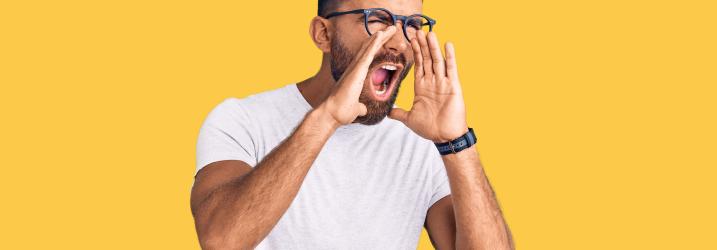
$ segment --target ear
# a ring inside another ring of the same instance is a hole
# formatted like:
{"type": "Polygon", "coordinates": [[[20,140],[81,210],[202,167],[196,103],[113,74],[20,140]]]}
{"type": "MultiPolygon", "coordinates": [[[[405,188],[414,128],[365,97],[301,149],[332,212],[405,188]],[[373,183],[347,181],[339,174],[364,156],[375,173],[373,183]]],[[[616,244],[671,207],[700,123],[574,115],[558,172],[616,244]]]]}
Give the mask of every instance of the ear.
{"type": "Polygon", "coordinates": [[[325,53],[329,53],[331,48],[331,39],[332,39],[330,30],[331,24],[327,19],[317,16],[312,19],[310,26],[310,30],[309,32],[312,39],[315,44],[321,51],[325,53]]]}

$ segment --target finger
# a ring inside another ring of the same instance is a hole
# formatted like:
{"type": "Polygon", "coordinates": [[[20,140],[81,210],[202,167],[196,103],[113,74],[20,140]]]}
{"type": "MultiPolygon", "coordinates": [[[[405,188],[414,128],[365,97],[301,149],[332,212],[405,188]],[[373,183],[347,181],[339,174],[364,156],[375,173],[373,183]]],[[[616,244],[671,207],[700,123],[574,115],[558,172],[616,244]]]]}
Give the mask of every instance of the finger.
{"type": "Polygon", "coordinates": [[[440,48],[440,44],[438,40],[437,35],[433,32],[429,32],[427,38],[429,46],[429,49],[431,53],[433,70],[435,75],[441,76],[445,77],[445,65],[443,56],[440,48]]]}
{"type": "Polygon", "coordinates": [[[407,121],[409,112],[401,108],[396,107],[398,108],[393,108],[389,114],[389,118],[394,119],[400,121],[405,124],[407,121]]]}
{"type": "MultiPolygon", "coordinates": [[[[357,54],[356,62],[351,68],[350,72],[357,77],[355,83],[359,86],[359,79],[364,79],[368,73],[368,69],[376,54],[379,50],[390,38],[396,31],[395,26],[390,26],[385,30],[376,32],[372,35],[370,40],[365,44],[366,46],[361,52],[357,54]]],[[[360,85],[362,86],[363,82],[361,80],[360,85]]]]}
{"type": "Polygon", "coordinates": [[[368,41],[364,43],[364,45],[352,62],[345,74],[340,81],[347,81],[351,83],[349,88],[354,95],[358,96],[364,84],[364,80],[368,73],[368,69],[377,52],[390,38],[394,34],[396,30],[395,26],[391,26],[385,30],[374,33],[368,41]]]}
{"type": "Polygon", "coordinates": [[[366,70],[370,64],[374,60],[375,55],[386,42],[395,34],[396,30],[396,26],[391,26],[386,29],[382,31],[379,31],[372,35],[373,39],[369,42],[368,46],[364,52],[364,53],[360,58],[360,67],[366,66],[366,70]]]}
{"type": "Polygon", "coordinates": [[[381,37],[381,33],[387,32],[385,31],[391,32],[389,29],[393,27],[388,27],[387,29],[383,31],[379,31],[370,36],[369,39],[363,42],[360,49],[359,50],[356,54],[357,55],[352,62],[351,66],[355,65],[359,61],[362,59],[361,55],[365,55],[368,49],[377,39],[381,37]]]}
{"type": "Polygon", "coordinates": [[[445,44],[446,58],[446,66],[447,76],[452,79],[458,79],[457,64],[456,65],[455,50],[453,45],[450,41],[445,44]]]}
{"type": "Polygon", "coordinates": [[[414,65],[414,75],[416,79],[423,76],[423,60],[421,52],[420,46],[416,38],[412,38],[410,42],[411,42],[411,46],[413,51],[414,65]]]}
{"type": "Polygon", "coordinates": [[[388,37],[385,37],[386,33],[391,34],[395,33],[395,27],[391,26],[385,30],[379,31],[370,36],[369,39],[363,42],[360,49],[358,51],[347,68],[350,70],[347,73],[358,66],[362,63],[364,63],[365,59],[366,59],[370,62],[373,58],[366,58],[365,58],[369,52],[370,49],[378,42],[381,46],[386,42],[388,37]]]}
{"type": "Polygon", "coordinates": [[[421,30],[419,30],[417,34],[418,40],[420,47],[423,61],[422,65],[424,73],[424,75],[429,76],[433,76],[432,61],[431,56],[429,51],[429,47],[426,40],[426,34],[421,30]]]}

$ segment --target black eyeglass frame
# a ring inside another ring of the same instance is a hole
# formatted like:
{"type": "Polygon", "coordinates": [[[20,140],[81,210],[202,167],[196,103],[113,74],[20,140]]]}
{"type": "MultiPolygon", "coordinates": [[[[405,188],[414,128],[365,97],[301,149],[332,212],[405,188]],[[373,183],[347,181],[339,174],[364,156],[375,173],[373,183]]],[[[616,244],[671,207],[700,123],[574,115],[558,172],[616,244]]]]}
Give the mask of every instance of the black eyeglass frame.
{"type": "MultiPolygon", "coordinates": [[[[403,34],[407,41],[411,42],[406,32],[407,19],[411,17],[422,17],[428,20],[429,32],[432,31],[433,27],[437,22],[436,20],[422,14],[415,14],[408,16],[400,15],[396,15],[384,8],[371,8],[367,9],[357,9],[348,11],[338,12],[333,12],[328,14],[323,17],[327,19],[334,17],[342,15],[364,13],[364,22],[365,28],[370,37],[372,35],[368,25],[369,21],[369,17],[372,12],[377,10],[384,11],[390,15],[392,19],[392,25],[396,25],[396,21],[400,20],[402,23],[403,34]]],[[[425,25],[423,22],[421,25],[425,25]]]]}

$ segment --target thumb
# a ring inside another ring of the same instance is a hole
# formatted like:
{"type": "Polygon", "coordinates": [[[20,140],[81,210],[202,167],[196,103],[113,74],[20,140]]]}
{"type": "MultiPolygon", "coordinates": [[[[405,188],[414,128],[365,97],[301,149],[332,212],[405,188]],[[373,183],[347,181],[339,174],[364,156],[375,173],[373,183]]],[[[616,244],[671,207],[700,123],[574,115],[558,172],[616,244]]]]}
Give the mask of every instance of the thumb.
{"type": "Polygon", "coordinates": [[[391,118],[400,121],[405,124],[407,121],[408,116],[409,112],[401,108],[393,108],[391,112],[389,114],[389,118],[391,118]]]}
{"type": "Polygon", "coordinates": [[[358,112],[358,116],[363,116],[367,114],[367,106],[366,108],[365,104],[359,102],[357,108],[358,112]]]}

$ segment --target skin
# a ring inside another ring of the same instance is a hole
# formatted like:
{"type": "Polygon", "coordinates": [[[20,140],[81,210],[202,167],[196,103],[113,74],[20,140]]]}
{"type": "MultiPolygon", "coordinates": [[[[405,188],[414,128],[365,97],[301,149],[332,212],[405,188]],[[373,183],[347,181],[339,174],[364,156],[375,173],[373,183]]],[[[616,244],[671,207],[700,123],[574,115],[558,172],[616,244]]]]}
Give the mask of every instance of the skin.
{"type": "MultiPolygon", "coordinates": [[[[367,113],[366,106],[358,101],[363,89],[368,87],[370,67],[375,55],[382,52],[404,53],[410,62],[415,62],[415,92],[414,103],[411,110],[393,109],[388,117],[402,122],[419,135],[435,142],[444,142],[458,137],[468,131],[465,116],[465,107],[459,80],[453,45],[448,42],[445,47],[446,56],[442,56],[436,33],[421,34],[408,44],[399,27],[395,26],[369,36],[364,32],[354,32],[364,28],[349,18],[324,19],[316,16],[311,22],[310,34],[316,45],[323,53],[323,59],[319,72],[314,76],[298,84],[300,92],[314,108],[305,117],[294,132],[253,168],[243,162],[231,160],[210,163],[197,174],[191,196],[191,206],[200,243],[203,249],[252,249],[267,236],[294,199],[309,169],[323,146],[338,127],[355,122],[356,118],[367,113]],[[356,54],[347,70],[337,82],[331,77],[330,58],[331,41],[341,35],[344,44],[356,54]]],[[[452,194],[438,201],[428,210],[425,226],[436,249],[514,249],[510,232],[504,220],[494,193],[486,176],[475,146],[457,153],[442,157],[448,176],[452,194]]],[[[421,13],[422,1],[353,0],[343,2],[336,11],[375,7],[383,7],[402,15],[421,13]]]]}

